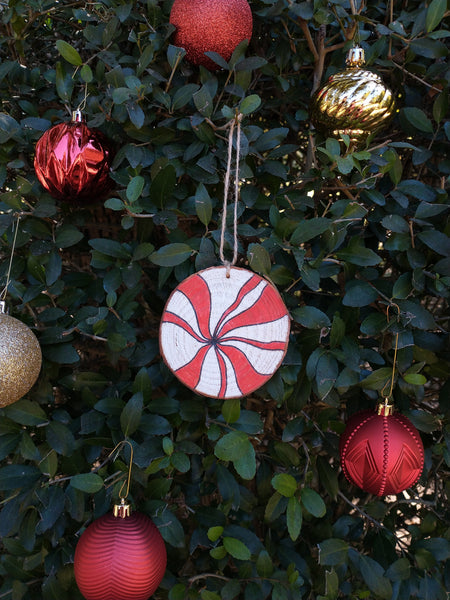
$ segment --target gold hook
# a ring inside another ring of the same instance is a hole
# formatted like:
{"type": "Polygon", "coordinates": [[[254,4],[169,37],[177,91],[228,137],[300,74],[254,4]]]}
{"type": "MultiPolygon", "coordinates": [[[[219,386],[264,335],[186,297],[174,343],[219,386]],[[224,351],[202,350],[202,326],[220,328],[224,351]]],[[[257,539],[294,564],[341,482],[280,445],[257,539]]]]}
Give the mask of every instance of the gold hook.
{"type": "MultiPolygon", "coordinates": [[[[392,373],[390,380],[390,388],[388,396],[384,393],[389,381],[386,383],[382,389],[381,394],[384,398],[385,402],[385,406],[388,406],[390,400],[392,396],[395,378],[395,373],[397,362],[398,345],[399,337],[398,331],[395,335],[395,340],[394,353],[392,373]]],[[[389,312],[391,307],[395,307],[397,310],[397,323],[400,318],[401,310],[399,306],[395,303],[391,303],[387,308],[387,320],[389,324],[389,312]]]]}
{"type": "Polygon", "coordinates": [[[109,460],[113,456],[116,451],[118,452],[123,449],[124,445],[128,444],[130,448],[130,459],[129,463],[127,479],[123,482],[119,492],[119,498],[123,501],[128,497],[131,479],[131,473],[133,461],[133,447],[131,443],[127,440],[123,440],[117,444],[113,450],[109,453],[108,458],[109,460]],[[123,490],[126,484],[126,492],[123,496],[123,490]]]}

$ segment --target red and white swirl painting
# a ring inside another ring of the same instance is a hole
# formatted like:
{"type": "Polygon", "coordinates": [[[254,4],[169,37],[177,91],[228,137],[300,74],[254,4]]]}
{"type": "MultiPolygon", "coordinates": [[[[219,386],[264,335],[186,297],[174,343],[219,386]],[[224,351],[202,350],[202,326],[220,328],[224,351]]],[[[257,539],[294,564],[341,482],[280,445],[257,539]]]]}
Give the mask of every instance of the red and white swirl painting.
{"type": "Polygon", "coordinates": [[[249,270],[232,267],[227,278],[227,267],[211,267],[188,277],[171,294],[164,310],[160,327],[160,345],[162,356],[170,369],[184,385],[202,395],[218,398],[234,398],[244,396],[258,389],[274,374],[281,364],[287,349],[290,326],[289,315],[278,291],[266,280],[249,270]]]}

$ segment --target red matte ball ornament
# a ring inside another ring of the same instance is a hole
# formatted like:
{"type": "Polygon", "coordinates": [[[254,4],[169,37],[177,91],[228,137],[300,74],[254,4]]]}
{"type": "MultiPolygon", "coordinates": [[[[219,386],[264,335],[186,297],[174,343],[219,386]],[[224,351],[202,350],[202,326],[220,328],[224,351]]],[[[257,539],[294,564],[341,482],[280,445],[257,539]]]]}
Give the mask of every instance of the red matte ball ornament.
{"type": "Polygon", "coordinates": [[[367,492],[380,496],[384,496],[399,493],[415,484],[421,475],[424,464],[424,453],[423,446],[419,433],[408,418],[399,413],[393,413],[393,406],[386,404],[380,404],[377,412],[370,410],[363,411],[352,416],[349,420],[340,441],[341,466],[346,477],[350,482],[367,492]]]}
{"type": "Polygon", "coordinates": [[[87,200],[96,201],[106,195],[112,187],[112,182],[109,176],[112,153],[111,144],[99,129],[89,129],[80,111],[74,111],[72,121],[55,125],[45,132],[37,142],[34,163],[35,172],[40,182],[53,197],[60,200],[87,200]]]}
{"type": "Polygon", "coordinates": [[[203,65],[212,71],[221,68],[203,53],[208,52],[216,52],[228,61],[236,47],[245,39],[250,41],[252,34],[253,20],[251,10],[247,0],[175,0],[171,10],[170,21],[176,28],[174,40],[175,45],[185,49],[187,59],[194,64],[203,65]]]}
{"type": "Polygon", "coordinates": [[[115,506],[113,513],[109,513],[92,522],[79,539],[75,552],[74,569],[77,585],[86,600],[146,600],[155,592],[164,576],[167,560],[165,545],[161,535],[151,519],[143,513],[135,512],[130,515],[130,507],[125,504],[115,506]]]}

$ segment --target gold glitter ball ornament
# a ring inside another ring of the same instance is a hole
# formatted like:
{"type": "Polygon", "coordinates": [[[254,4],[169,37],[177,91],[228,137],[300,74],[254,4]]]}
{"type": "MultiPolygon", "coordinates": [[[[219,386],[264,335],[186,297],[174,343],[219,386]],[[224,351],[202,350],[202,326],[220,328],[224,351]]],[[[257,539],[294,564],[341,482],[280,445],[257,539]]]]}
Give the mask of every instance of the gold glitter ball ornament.
{"type": "Polygon", "coordinates": [[[39,342],[31,329],[19,320],[0,311],[0,407],[4,407],[17,401],[29,391],[37,379],[41,368],[42,356],[39,342]]]}
{"type": "Polygon", "coordinates": [[[348,68],[331,76],[325,85],[315,92],[311,100],[310,110],[311,121],[315,127],[335,137],[342,138],[342,134],[347,134],[352,142],[357,144],[364,142],[369,135],[376,133],[388,124],[395,111],[395,99],[393,93],[383,82],[380,76],[371,71],[361,68],[364,64],[364,50],[359,47],[354,47],[349,51],[346,62],[348,68]]]}

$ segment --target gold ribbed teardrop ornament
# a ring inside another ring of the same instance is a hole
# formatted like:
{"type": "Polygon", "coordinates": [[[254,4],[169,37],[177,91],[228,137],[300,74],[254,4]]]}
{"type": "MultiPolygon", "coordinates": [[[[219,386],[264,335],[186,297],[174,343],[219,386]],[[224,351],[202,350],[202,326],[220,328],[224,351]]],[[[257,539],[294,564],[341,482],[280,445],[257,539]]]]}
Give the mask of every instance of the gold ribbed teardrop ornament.
{"type": "Polygon", "coordinates": [[[361,67],[365,64],[364,51],[361,47],[353,47],[349,52],[346,60],[347,68],[331,76],[325,85],[317,90],[311,99],[310,110],[311,121],[316,128],[323,131],[329,135],[340,138],[346,133],[354,144],[362,144],[369,135],[376,133],[386,126],[394,114],[395,106],[395,99],[393,93],[384,83],[379,75],[361,67]]]}

